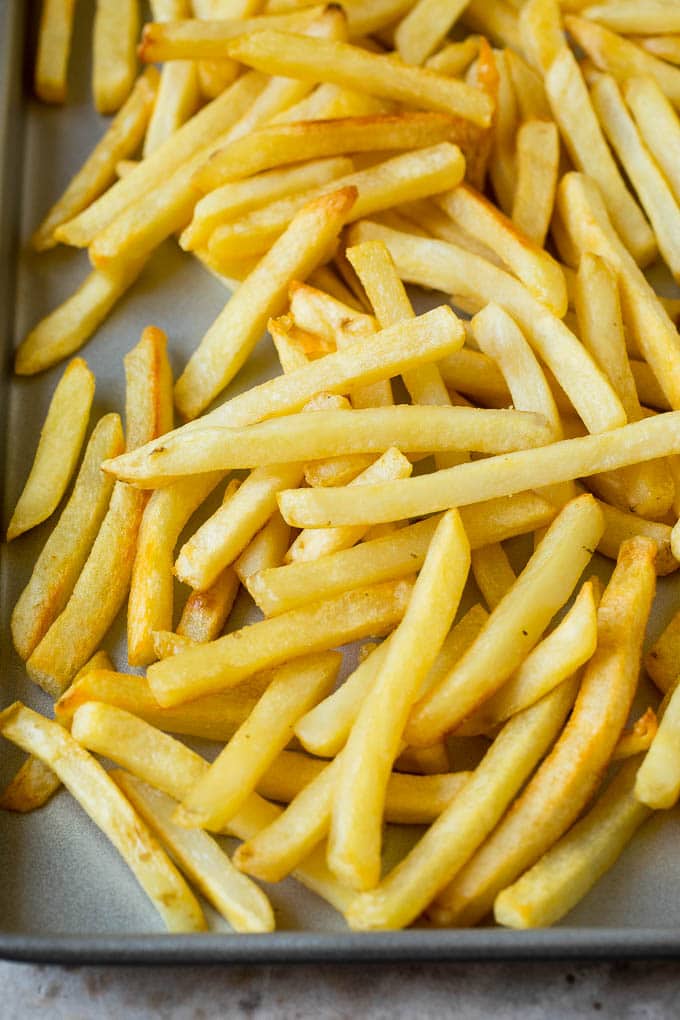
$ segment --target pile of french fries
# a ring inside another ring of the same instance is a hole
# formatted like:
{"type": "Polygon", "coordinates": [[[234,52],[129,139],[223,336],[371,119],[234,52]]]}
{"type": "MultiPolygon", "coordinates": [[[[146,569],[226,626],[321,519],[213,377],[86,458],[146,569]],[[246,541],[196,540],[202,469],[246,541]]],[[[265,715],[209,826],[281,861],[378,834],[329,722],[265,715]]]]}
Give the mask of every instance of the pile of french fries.
{"type": "MultiPolygon", "coordinates": [[[[151,0],[154,21],[141,29],[137,0],[97,0],[92,91],[98,111],[116,114],[92,153],[33,235],[39,252],[60,243],[88,249],[92,270],[76,293],[34,328],[17,348],[16,372],[34,375],[77,352],[170,236],[234,292],[174,381],[164,331],[149,325],[125,358],[125,430],[117,412],[102,416],[87,436],[96,380],[82,357],[72,358],[54,392],[32,469],[8,527],[10,541],[62,510],[12,614],[12,637],[29,677],[54,700],[54,721],[17,701],[0,714],[0,733],[29,755],[0,798],[6,810],[36,811],[63,785],[116,846],[172,932],[206,928],[198,892],[239,932],[271,931],[275,915],[260,885],[291,875],[338,910],[355,930],[472,925],[492,915],[499,924],[519,928],[549,925],[566,915],[613,864],[644,821],[680,797],[680,611],[643,659],[663,700],[650,706],[639,680],[656,579],[680,566],[680,304],[656,291],[643,271],[659,259],[680,283],[680,7],[676,0],[459,0],[344,0],[341,7],[283,0],[151,0]],[[215,405],[267,330],[281,365],[271,380],[215,405]],[[425,826],[409,853],[386,874],[381,863],[384,823],[425,826]],[[127,602],[127,661],[115,668],[104,646],[115,617],[127,602]],[[236,629],[229,617],[237,598],[254,602],[256,621],[236,629]],[[404,282],[441,294],[416,315],[404,282]],[[217,742],[212,762],[188,748],[178,735],[217,742]],[[606,587],[591,571],[596,551],[615,563],[606,587]],[[175,579],[186,585],[184,605],[174,606],[175,579]],[[242,841],[230,859],[218,836],[242,841]]],[[[40,99],[64,102],[73,3],[45,0],[35,74],[40,99]]]]}

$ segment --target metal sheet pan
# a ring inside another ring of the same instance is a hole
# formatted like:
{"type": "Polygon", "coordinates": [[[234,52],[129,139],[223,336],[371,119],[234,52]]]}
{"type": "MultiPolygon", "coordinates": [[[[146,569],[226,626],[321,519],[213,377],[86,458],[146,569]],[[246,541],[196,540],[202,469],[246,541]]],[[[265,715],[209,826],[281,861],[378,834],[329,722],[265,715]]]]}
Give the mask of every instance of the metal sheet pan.
{"type": "MultiPolygon", "coordinates": [[[[546,931],[514,932],[492,928],[467,931],[414,929],[399,933],[351,934],[331,909],[290,881],[270,888],[280,929],[273,935],[237,936],[225,931],[187,937],[163,935],[159,918],[112,847],[67,795],[60,792],[47,807],[29,817],[0,813],[0,956],[13,959],[87,963],[150,963],[358,961],[435,959],[674,956],[680,953],[680,812],[674,811],[651,820],[616,867],[560,926],[546,931]]],[[[59,249],[38,258],[27,249],[27,237],[103,129],[101,121],[93,111],[89,94],[89,5],[80,5],[67,107],[47,108],[27,98],[31,26],[36,23],[31,3],[7,0],[0,5],[0,315],[3,349],[0,398],[5,440],[2,444],[3,532],[29,466],[49,397],[63,366],[30,380],[11,377],[11,350],[28,328],[72,291],[87,272],[87,254],[59,249]]],[[[224,304],[225,290],[173,244],[167,244],[84,351],[97,377],[96,413],[122,407],[122,356],[135,342],[143,325],[155,323],[168,331],[177,368],[224,304]]],[[[50,528],[49,523],[2,551],[1,706],[18,697],[45,711],[48,703],[27,681],[9,640],[8,616],[50,528]]],[[[263,342],[237,384],[242,389],[273,371],[271,346],[263,342]]],[[[664,594],[650,629],[655,637],[677,601],[678,583],[662,582],[664,594]]],[[[22,757],[3,742],[0,760],[0,783],[10,776],[22,757]]],[[[119,624],[109,644],[120,665],[123,629],[119,624]]],[[[398,853],[407,835],[396,827],[390,836],[391,852],[398,853]]]]}

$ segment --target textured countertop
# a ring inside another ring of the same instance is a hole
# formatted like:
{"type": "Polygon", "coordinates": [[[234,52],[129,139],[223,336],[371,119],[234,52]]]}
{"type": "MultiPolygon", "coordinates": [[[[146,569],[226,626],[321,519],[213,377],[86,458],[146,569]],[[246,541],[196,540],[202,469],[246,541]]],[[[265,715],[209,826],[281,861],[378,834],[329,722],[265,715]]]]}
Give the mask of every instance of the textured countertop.
{"type": "Polygon", "coordinates": [[[680,964],[647,962],[588,964],[446,964],[383,966],[347,966],[162,968],[64,967],[0,963],[1,1020],[53,1020],[140,1020],[158,1016],[166,1020],[210,1020],[214,1017],[338,1020],[361,1018],[437,1020],[446,1017],[538,1020],[544,1018],[615,1017],[619,1020],[679,1017],[680,1013],[680,964]]]}

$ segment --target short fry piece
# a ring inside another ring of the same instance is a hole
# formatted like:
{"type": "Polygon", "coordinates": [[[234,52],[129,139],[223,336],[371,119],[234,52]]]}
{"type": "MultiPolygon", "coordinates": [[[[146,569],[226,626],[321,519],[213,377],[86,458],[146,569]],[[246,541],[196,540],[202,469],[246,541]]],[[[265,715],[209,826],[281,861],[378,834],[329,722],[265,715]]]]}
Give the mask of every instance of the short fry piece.
{"type": "Polygon", "coordinates": [[[17,702],[0,714],[0,734],[49,765],[98,827],[103,831],[123,857],[165,922],[168,930],[175,932],[189,932],[205,930],[206,925],[200,906],[180,875],[124,797],[96,760],[82,748],[64,728],[17,702]]]}
{"type": "Polygon", "coordinates": [[[40,22],[34,85],[36,95],[46,103],[63,103],[66,98],[67,76],[74,14],[75,0],[43,0],[40,22]]]}
{"type": "Polygon", "coordinates": [[[640,766],[635,783],[634,793],[637,800],[652,809],[668,809],[674,806],[680,795],[680,756],[678,752],[678,735],[680,728],[680,696],[676,685],[663,707],[658,730],[640,766]]]}
{"type": "Polygon", "coordinates": [[[97,0],[93,34],[93,90],[95,106],[99,113],[108,114],[117,111],[126,100],[131,89],[137,69],[136,45],[140,24],[139,0],[97,0]]]}
{"type": "Polygon", "coordinates": [[[546,73],[556,56],[567,46],[562,27],[560,4],[557,0],[528,0],[521,8],[518,19],[522,48],[529,62],[540,72],[546,73]]]}
{"type": "Polygon", "coordinates": [[[44,424],[30,473],[11,518],[7,533],[8,542],[46,520],[58,506],[76,467],[87,427],[95,389],[95,378],[84,360],[76,358],[68,365],[53,394],[44,424]]]}
{"type": "Polygon", "coordinates": [[[559,169],[559,136],[556,126],[552,121],[533,119],[524,122],[520,127],[517,136],[516,160],[517,164],[517,180],[513,200],[511,218],[521,232],[539,246],[543,247],[552,216],[559,169]]]}

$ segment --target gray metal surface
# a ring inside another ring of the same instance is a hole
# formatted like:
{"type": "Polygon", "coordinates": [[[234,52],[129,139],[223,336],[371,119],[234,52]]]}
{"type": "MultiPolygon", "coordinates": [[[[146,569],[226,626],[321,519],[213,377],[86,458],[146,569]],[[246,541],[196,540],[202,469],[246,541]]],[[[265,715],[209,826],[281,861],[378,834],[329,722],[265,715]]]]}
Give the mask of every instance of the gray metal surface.
{"type": "MultiPolygon", "coordinates": [[[[367,935],[349,934],[337,913],[291,881],[269,888],[280,930],[269,936],[234,936],[210,914],[218,934],[184,937],[162,935],[161,921],[116,852],[63,791],[42,810],[26,817],[0,812],[0,955],[10,958],[82,962],[252,962],[324,960],[672,955],[680,953],[680,853],[680,812],[673,811],[655,818],[637,837],[620,862],[561,926],[549,931],[518,933],[489,928],[473,931],[414,931],[367,935]]],[[[20,78],[26,75],[23,23],[27,5],[18,0],[0,2],[0,139],[2,146],[0,269],[0,309],[3,349],[0,397],[5,437],[3,531],[29,468],[48,401],[63,365],[32,379],[11,378],[11,349],[37,320],[72,292],[88,271],[87,254],[61,248],[38,257],[29,250],[26,239],[105,127],[93,110],[89,92],[89,29],[87,16],[77,18],[68,105],[53,109],[21,97],[20,78]]],[[[98,378],[94,415],[123,407],[122,355],[134,345],[143,326],[153,323],[167,330],[175,369],[179,367],[224,304],[225,290],[173,244],[166,245],[83,352],[98,378]]],[[[48,702],[27,680],[9,639],[8,617],[51,526],[50,522],[2,549],[2,618],[0,707],[19,697],[38,709],[49,710],[48,702]]],[[[243,389],[274,371],[274,360],[269,342],[262,343],[237,383],[243,389]]],[[[678,582],[667,582],[650,631],[655,637],[677,600],[678,582]]],[[[0,747],[0,784],[7,780],[22,758],[4,741],[0,747]]],[[[124,667],[124,627],[120,620],[108,645],[117,665],[124,667]]],[[[388,835],[388,855],[398,856],[413,834],[394,827],[388,835]]],[[[247,617],[245,600],[238,610],[247,617]]]]}

